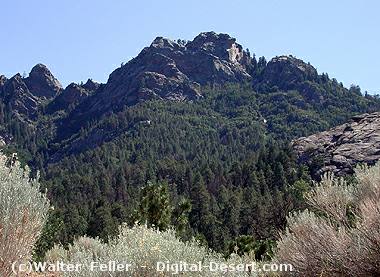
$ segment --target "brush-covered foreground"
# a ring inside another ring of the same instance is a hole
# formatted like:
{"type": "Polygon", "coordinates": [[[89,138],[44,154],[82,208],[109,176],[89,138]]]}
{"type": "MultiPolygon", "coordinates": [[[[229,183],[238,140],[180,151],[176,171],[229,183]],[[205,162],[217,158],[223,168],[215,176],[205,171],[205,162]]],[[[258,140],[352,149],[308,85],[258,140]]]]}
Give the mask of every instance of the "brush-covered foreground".
{"type": "Polygon", "coordinates": [[[111,261],[115,261],[119,263],[127,262],[131,264],[130,268],[128,272],[111,272],[112,276],[172,276],[177,270],[173,267],[168,270],[167,264],[173,264],[182,265],[183,271],[179,273],[183,276],[256,276],[254,272],[238,272],[219,270],[212,271],[205,269],[190,272],[190,266],[188,267],[189,271],[185,271],[185,264],[189,265],[202,263],[204,265],[209,265],[211,261],[215,266],[223,264],[229,265],[248,264],[255,262],[254,256],[248,255],[241,257],[237,255],[232,255],[227,261],[222,255],[211,250],[201,245],[195,241],[189,242],[183,242],[179,240],[173,230],[162,232],[142,225],[131,228],[125,226],[121,227],[120,234],[118,238],[106,244],[97,239],[82,237],[78,239],[67,249],[57,246],[47,252],[46,261],[50,263],[55,263],[60,260],[68,263],[84,265],[80,272],[67,272],[65,276],[81,277],[88,276],[110,276],[110,272],[101,272],[94,263],[91,269],[91,262],[98,262],[101,264],[107,264],[111,261]]]}
{"type": "Polygon", "coordinates": [[[335,179],[330,175],[326,175],[322,182],[313,189],[306,197],[311,209],[291,215],[288,219],[288,229],[281,237],[277,245],[276,261],[283,263],[291,263],[294,267],[296,276],[351,276],[355,277],[380,276],[380,163],[370,168],[364,167],[356,169],[356,179],[351,185],[342,179],[335,179]]]}

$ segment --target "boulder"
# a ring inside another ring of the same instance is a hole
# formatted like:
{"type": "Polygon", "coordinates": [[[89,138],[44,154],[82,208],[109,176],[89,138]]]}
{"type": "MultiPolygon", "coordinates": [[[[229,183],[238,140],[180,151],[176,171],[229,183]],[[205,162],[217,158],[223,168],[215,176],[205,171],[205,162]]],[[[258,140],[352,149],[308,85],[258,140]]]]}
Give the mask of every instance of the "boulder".
{"type": "Polygon", "coordinates": [[[312,135],[308,137],[304,137],[297,139],[292,142],[293,147],[297,153],[300,162],[312,165],[317,159],[319,162],[318,174],[322,174],[327,171],[332,171],[337,175],[342,175],[353,172],[354,167],[359,164],[375,164],[380,158],[380,112],[374,112],[376,113],[358,115],[353,117],[348,123],[338,126],[330,130],[312,135]]]}

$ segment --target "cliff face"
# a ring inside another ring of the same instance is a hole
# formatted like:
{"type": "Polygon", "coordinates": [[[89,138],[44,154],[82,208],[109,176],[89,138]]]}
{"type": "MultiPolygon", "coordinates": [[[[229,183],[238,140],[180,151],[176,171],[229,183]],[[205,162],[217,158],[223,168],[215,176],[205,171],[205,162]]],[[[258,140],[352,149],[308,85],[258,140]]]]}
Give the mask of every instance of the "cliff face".
{"type": "Polygon", "coordinates": [[[33,117],[37,111],[40,102],[38,97],[32,94],[28,87],[25,83],[23,79],[20,74],[17,74],[11,78],[4,83],[1,90],[1,96],[4,102],[12,108],[12,110],[20,116],[26,119],[29,119],[33,117]]]}
{"type": "Polygon", "coordinates": [[[27,120],[34,119],[38,110],[44,102],[49,101],[58,95],[62,90],[62,86],[45,65],[39,64],[33,67],[28,77],[24,79],[19,73],[9,79],[5,78],[5,76],[0,76],[0,95],[5,104],[10,106],[20,119],[27,120]]]}
{"type": "Polygon", "coordinates": [[[282,90],[294,89],[298,87],[299,84],[305,81],[313,81],[318,78],[318,74],[316,69],[312,66],[292,56],[280,56],[274,58],[270,61],[268,63],[262,74],[262,82],[270,87],[275,86],[282,90]]]}
{"type": "Polygon", "coordinates": [[[315,172],[319,175],[327,171],[331,171],[338,175],[342,175],[353,172],[353,168],[360,163],[373,164],[380,159],[380,112],[365,114],[353,117],[351,121],[345,124],[336,127],[330,130],[298,139],[293,142],[293,146],[298,154],[300,162],[316,166],[319,171],[315,172]]]}
{"type": "Polygon", "coordinates": [[[80,84],[72,83],[65,88],[60,94],[51,101],[47,107],[47,113],[53,113],[60,110],[68,111],[80,103],[90,95],[94,93],[101,85],[90,79],[84,84],[80,84]]]}

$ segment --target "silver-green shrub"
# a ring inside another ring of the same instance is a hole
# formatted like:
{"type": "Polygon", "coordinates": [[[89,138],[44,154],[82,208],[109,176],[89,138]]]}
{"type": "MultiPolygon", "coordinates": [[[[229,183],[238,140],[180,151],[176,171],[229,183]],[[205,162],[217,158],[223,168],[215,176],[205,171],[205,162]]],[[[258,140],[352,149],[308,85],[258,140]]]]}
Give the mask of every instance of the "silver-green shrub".
{"type": "MultiPolygon", "coordinates": [[[[234,264],[254,262],[254,258],[249,256],[241,257],[234,255],[226,261],[221,254],[216,253],[200,245],[196,242],[181,242],[175,235],[175,231],[169,230],[162,232],[143,226],[137,226],[130,228],[122,225],[119,237],[107,244],[101,242],[97,239],[83,237],[78,239],[67,249],[57,246],[47,252],[46,259],[47,263],[54,263],[58,261],[75,264],[80,264],[84,266],[77,272],[65,272],[64,276],[78,277],[107,276],[173,276],[172,272],[161,272],[156,269],[157,262],[169,262],[174,263],[185,262],[189,264],[201,262],[207,264],[212,261],[218,263],[234,264]],[[102,263],[107,263],[110,261],[115,261],[119,263],[127,262],[132,264],[128,272],[102,272],[91,269],[89,265],[94,261],[98,261],[102,263]]],[[[257,276],[256,273],[242,272],[212,272],[205,270],[202,272],[183,272],[179,274],[182,276],[257,276]]]]}
{"type": "Polygon", "coordinates": [[[298,276],[351,276],[355,277],[368,276],[380,276],[380,162],[372,167],[361,167],[356,170],[357,185],[348,185],[343,179],[336,179],[330,175],[326,175],[321,182],[306,196],[311,208],[305,211],[293,214],[288,219],[288,228],[281,236],[277,246],[275,261],[282,263],[292,263],[294,270],[293,275],[298,276]]]}
{"type": "Polygon", "coordinates": [[[45,195],[40,193],[38,180],[29,178],[29,172],[28,168],[22,169],[19,162],[14,160],[10,162],[4,155],[0,153],[0,277],[12,276],[12,263],[16,261],[28,261],[31,257],[33,246],[40,234],[47,217],[47,213],[49,208],[49,203],[45,195]]]}

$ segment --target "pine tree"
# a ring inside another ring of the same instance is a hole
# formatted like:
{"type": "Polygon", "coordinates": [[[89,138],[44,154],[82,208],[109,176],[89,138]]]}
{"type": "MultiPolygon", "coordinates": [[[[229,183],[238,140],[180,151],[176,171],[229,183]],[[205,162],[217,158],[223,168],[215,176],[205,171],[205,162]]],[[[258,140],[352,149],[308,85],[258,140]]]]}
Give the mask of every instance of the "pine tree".
{"type": "Polygon", "coordinates": [[[190,213],[190,222],[192,227],[196,230],[202,234],[210,241],[215,234],[213,234],[212,226],[213,226],[215,219],[211,212],[210,207],[211,198],[208,192],[204,183],[203,179],[199,173],[195,177],[193,186],[191,190],[191,198],[192,210],[190,213]]]}
{"type": "Polygon", "coordinates": [[[168,229],[171,223],[173,208],[170,202],[170,196],[168,190],[168,185],[166,182],[156,183],[148,182],[142,190],[140,202],[138,210],[136,215],[137,219],[141,224],[145,224],[149,227],[157,228],[162,231],[168,229]]]}
{"type": "Polygon", "coordinates": [[[98,237],[105,242],[107,242],[111,239],[117,236],[118,232],[118,223],[117,219],[112,216],[111,206],[107,203],[97,207],[89,223],[89,227],[87,233],[93,237],[98,237]]]}

